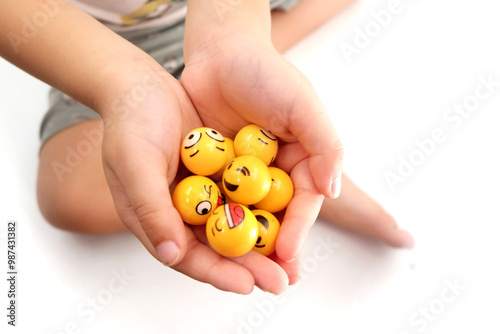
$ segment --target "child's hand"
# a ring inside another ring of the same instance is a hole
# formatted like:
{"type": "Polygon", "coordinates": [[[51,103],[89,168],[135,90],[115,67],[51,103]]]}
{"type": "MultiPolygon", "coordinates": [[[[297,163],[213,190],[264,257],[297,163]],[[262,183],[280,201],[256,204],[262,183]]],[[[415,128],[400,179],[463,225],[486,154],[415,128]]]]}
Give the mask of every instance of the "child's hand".
{"type": "Polygon", "coordinates": [[[233,261],[225,259],[207,246],[204,226],[186,226],[172,204],[169,188],[179,174],[178,170],[181,141],[189,131],[203,125],[182,86],[163,69],[159,69],[144,72],[138,71],[130,78],[124,78],[122,86],[111,90],[118,99],[109,98],[107,102],[98,104],[109,110],[100,110],[107,129],[104,134],[103,147],[103,160],[106,177],[112,193],[116,209],[122,221],[144,245],[150,253],[163,263],[195,279],[209,283],[220,289],[241,293],[250,293],[255,285],[265,290],[277,293],[282,292],[288,283],[287,275],[281,267],[271,260],[256,253],[249,254],[233,261]]]}
{"type": "Polygon", "coordinates": [[[186,66],[181,81],[205,125],[217,129],[227,136],[234,135],[240,128],[249,123],[255,123],[277,135],[282,141],[276,164],[290,174],[294,182],[295,194],[287,209],[277,242],[276,251],[282,265],[289,272],[291,281],[297,267],[293,265],[285,265],[283,261],[289,262],[295,259],[300,251],[309,229],[315,221],[322,202],[323,196],[336,197],[340,189],[341,164],[343,153],[343,147],[325,110],[309,81],[297,70],[280,56],[268,42],[258,36],[247,34],[233,34],[205,43],[206,47],[191,50],[188,42],[185,50],[186,66]]]}

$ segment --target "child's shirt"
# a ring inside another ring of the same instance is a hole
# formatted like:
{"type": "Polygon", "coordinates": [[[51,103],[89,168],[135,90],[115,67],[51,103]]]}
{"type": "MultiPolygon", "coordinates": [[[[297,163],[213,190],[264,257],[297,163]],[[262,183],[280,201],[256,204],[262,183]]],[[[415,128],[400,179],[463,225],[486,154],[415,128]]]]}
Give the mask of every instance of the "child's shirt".
{"type": "MultiPolygon", "coordinates": [[[[185,19],[187,8],[187,0],[68,0],[68,2],[83,10],[113,30],[119,32],[131,30],[161,27],[167,27],[175,25],[185,19]]],[[[281,8],[285,9],[290,7],[299,0],[270,0],[271,8],[281,8]]],[[[219,10],[223,10],[226,2],[221,0],[222,3],[214,2],[214,5],[219,5],[219,10]]]]}
{"type": "Polygon", "coordinates": [[[123,31],[157,27],[162,26],[169,27],[185,19],[187,7],[187,0],[67,0],[72,4],[81,9],[100,21],[113,30],[118,31],[123,31]]]}

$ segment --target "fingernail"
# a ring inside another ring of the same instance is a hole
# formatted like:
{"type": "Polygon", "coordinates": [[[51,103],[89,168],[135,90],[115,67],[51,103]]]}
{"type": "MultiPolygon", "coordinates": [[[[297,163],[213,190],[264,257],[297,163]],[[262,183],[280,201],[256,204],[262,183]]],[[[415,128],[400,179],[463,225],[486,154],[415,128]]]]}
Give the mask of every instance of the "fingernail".
{"type": "Polygon", "coordinates": [[[330,196],[334,199],[339,197],[341,189],[341,176],[337,176],[332,182],[331,185],[330,196]]]}
{"type": "Polygon", "coordinates": [[[409,249],[413,249],[415,245],[415,243],[414,239],[411,234],[404,230],[400,230],[401,239],[401,243],[402,247],[409,249]]]}
{"type": "Polygon", "coordinates": [[[164,265],[169,266],[175,264],[179,257],[180,253],[179,247],[172,241],[166,241],[157,246],[156,249],[157,254],[158,258],[164,265]]]}

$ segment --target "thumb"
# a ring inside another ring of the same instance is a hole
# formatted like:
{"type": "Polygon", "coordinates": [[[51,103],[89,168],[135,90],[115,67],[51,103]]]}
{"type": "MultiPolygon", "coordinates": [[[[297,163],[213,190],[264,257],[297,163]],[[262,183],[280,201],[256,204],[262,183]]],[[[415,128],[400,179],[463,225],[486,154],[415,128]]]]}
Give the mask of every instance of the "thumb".
{"type": "Polygon", "coordinates": [[[111,164],[105,160],[105,172],[113,197],[116,209],[122,221],[137,237],[154,257],[165,265],[173,266],[181,262],[186,252],[187,244],[187,239],[183,221],[173,205],[170,195],[167,177],[167,166],[166,159],[160,154],[146,154],[143,149],[139,159],[134,157],[140,156],[129,153],[122,155],[122,159],[112,159],[119,164],[111,164]]]}
{"type": "Polygon", "coordinates": [[[314,182],[319,191],[324,195],[331,198],[336,198],[339,196],[341,187],[342,163],[344,154],[344,147],[330,118],[328,113],[319,98],[311,83],[304,77],[299,88],[295,90],[296,94],[292,104],[289,107],[288,127],[292,135],[296,137],[310,158],[309,166],[312,174],[314,182]]]}
{"type": "MultiPolygon", "coordinates": [[[[271,129],[277,129],[276,134],[285,141],[293,142],[298,140],[309,157],[309,167],[312,173],[314,183],[321,194],[328,197],[336,198],[340,195],[343,154],[345,150],[327,111],[321,101],[310,81],[290,63],[281,61],[274,64],[268,73],[275,71],[283,75],[268,75],[266,80],[267,94],[261,94],[267,98],[255,99],[259,101],[266,101],[268,106],[265,115],[270,118],[271,129]]],[[[260,108],[266,109],[261,103],[260,108]]],[[[266,124],[264,120],[259,124],[266,124]]]]}

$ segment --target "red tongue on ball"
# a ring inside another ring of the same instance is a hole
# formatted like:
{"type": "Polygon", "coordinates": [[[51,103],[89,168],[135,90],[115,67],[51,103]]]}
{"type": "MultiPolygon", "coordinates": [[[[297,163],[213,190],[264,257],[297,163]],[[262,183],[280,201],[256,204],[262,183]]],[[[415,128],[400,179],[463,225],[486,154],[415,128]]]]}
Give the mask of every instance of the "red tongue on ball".
{"type": "Polygon", "coordinates": [[[224,208],[229,228],[233,228],[237,226],[242,223],[245,217],[245,213],[243,208],[239,205],[231,203],[232,204],[225,204],[224,208]]]}
{"type": "Polygon", "coordinates": [[[216,207],[217,209],[220,206],[225,204],[225,200],[223,196],[225,195],[221,194],[222,195],[218,197],[218,199],[216,207]]]}

